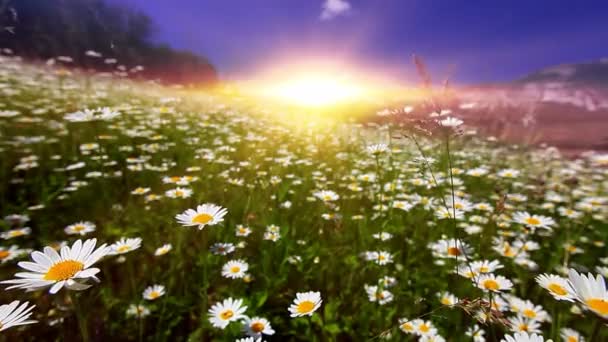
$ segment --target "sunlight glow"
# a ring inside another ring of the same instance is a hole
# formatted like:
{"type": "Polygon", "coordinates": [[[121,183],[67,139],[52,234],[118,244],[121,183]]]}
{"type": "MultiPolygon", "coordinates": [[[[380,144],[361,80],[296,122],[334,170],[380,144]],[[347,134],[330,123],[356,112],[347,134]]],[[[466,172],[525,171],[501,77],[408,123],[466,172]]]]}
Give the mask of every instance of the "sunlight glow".
{"type": "Polygon", "coordinates": [[[267,95],[281,98],[296,105],[315,107],[331,105],[356,99],[359,96],[363,95],[364,89],[361,87],[343,80],[329,76],[316,75],[300,77],[278,83],[274,86],[270,86],[267,90],[267,95]]]}

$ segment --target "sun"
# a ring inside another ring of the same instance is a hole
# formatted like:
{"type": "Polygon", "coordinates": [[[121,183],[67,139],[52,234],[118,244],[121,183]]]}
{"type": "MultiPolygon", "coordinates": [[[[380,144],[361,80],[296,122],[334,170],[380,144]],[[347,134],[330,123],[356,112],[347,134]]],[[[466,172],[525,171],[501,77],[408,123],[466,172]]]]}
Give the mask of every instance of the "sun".
{"type": "Polygon", "coordinates": [[[351,101],[361,96],[364,92],[363,88],[354,82],[350,82],[336,77],[319,75],[309,75],[307,76],[295,77],[291,79],[277,82],[275,85],[269,86],[265,94],[283,101],[302,106],[311,107],[319,107],[328,106],[351,101]]]}

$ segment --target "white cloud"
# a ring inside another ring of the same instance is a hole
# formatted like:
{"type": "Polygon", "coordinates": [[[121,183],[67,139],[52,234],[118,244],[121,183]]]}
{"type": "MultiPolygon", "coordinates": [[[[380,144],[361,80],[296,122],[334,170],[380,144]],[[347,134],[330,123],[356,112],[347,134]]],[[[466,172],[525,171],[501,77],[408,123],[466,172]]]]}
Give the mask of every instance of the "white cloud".
{"type": "Polygon", "coordinates": [[[351,9],[351,5],[348,1],[344,0],[325,0],[322,6],[322,12],[320,16],[320,20],[328,20],[332,19],[337,16],[341,15],[347,12],[351,9]]]}

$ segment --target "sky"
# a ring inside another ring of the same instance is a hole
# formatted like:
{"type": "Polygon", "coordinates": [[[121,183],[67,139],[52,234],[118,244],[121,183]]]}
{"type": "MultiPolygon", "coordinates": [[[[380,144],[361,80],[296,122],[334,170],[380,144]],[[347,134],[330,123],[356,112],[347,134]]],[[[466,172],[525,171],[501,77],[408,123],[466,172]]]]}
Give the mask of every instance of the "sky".
{"type": "Polygon", "coordinates": [[[456,83],[501,82],[516,79],[541,68],[558,64],[588,61],[608,57],[608,1],[476,0],[108,0],[141,10],[152,18],[155,26],[153,40],[180,49],[189,50],[209,59],[225,79],[247,78],[261,69],[267,69],[279,64],[311,60],[328,61],[336,67],[354,66],[394,78],[413,78],[412,54],[420,55],[425,61],[435,79],[449,77],[456,83]]]}

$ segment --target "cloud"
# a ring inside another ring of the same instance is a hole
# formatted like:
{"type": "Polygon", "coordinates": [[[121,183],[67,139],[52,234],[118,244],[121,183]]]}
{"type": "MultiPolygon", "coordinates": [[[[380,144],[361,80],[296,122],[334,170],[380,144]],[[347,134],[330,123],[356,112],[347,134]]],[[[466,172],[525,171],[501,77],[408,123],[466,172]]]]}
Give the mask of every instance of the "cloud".
{"type": "Polygon", "coordinates": [[[330,20],[337,16],[344,14],[351,9],[351,5],[348,1],[344,0],[325,0],[322,6],[322,12],[320,16],[320,20],[330,20]]]}

